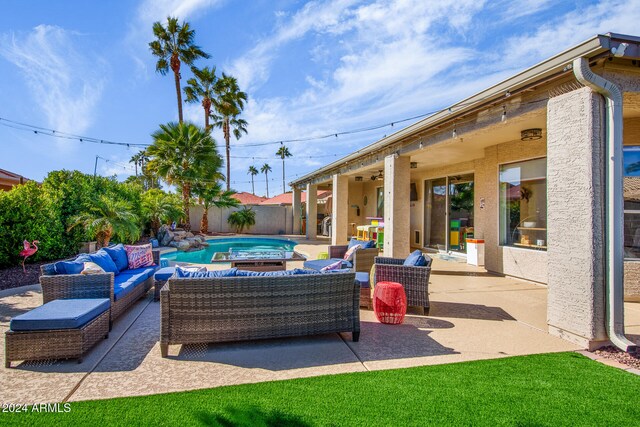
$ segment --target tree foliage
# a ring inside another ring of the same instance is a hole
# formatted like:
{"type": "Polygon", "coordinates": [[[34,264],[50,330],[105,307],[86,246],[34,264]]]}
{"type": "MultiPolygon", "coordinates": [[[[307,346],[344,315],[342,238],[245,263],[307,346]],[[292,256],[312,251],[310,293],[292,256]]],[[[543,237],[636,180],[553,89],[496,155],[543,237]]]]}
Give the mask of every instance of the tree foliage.
{"type": "Polygon", "coordinates": [[[241,210],[231,213],[228,218],[227,222],[235,229],[237,233],[242,233],[245,228],[249,228],[256,224],[256,213],[252,209],[245,206],[241,210]]]}

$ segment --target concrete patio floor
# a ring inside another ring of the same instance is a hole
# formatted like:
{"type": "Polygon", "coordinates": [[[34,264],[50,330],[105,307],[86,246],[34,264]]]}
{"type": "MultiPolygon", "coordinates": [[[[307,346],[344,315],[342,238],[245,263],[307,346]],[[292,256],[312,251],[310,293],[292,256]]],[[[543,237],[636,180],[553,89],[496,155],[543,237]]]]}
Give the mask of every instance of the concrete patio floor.
{"type": "MultiPolygon", "coordinates": [[[[310,337],[223,344],[172,346],[166,359],[161,358],[159,346],[159,303],[152,301],[151,295],[141,300],[116,322],[108,339],[101,342],[88,353],[81,364],[71,361],[24,362],[11,369],[0,368],[0,403],[38,403],[85,400],[160,393],[301,377],[446,363],[538,353],[576,350],[576,346],[546,333],[546,287],[519,280],[487,274],[484,270],[445,256],[434,260],[430,284],[431,312],[428,317],[409,313],[403,325],[393,326],[378,323],[372,311],[361,310],[361,337],[358,343],[351,342],[351,334],[332,334],[310,337]]],[[[0,292],[0,343],[4,347],[4,332],[8,327],[10,318],[42,303],[39,285],[0,292]]],[[[640,339],[640,304],[628,304],[629,333],[640,339]]],[[[307,243],[302,241],[297,249],[313,258],[327,247],[325,241],[307,243]]]]}

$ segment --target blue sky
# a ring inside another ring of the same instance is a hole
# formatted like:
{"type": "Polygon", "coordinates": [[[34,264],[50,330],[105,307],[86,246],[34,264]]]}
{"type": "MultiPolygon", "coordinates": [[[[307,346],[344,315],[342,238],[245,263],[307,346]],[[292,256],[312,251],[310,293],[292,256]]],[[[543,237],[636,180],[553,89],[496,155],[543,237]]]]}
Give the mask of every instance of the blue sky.
{"type": "MultiPolygon", "coordinates": [[[[148,50],[152,23],[171,15],[190,22],[196,32],[196,42],[213,57],[196,65],[210,65],[237,77],[250,98],[243,116],[249,123],[249,133],[238,141],[232,140],[231,180],[236,191],[251,191],[247,168],[268,163],[273,167],[270,195],[281,193],[281,161],[275,157],[278,144],[258,147],[245,145],[333,133],[391,122],[438,110],[599,33],[614,32],[639,35],[640,1],[460,0],[426,1],[422,0],[372,1],[336,0],[306,2],[283,0],[226,1],[222,0],[151,0],[106,2],[79,0],[4,1],[0,24],[0,117],[70,133],[129,143],[151,143],[150,135],[162,123],[178,120],[173,77],[155,74],[155,59],[148,50]]],[[[58,139],[0,125],[1,167],[40,181],[51,170],[76,169],[93,174],[95,156],[99,154],[98,173],[123,179],[134,171],[127,162],[137,149],[58,139]]],[[[397,130],[398,126],[323,140],[287,144],[294,156],[286,164],[287,181],[311,171],[397,130]]],[[[185,105],[185,119],[204,124],[200,105],[185,105]]],[[[256,178],[256,193],[265,194],[264,175],[256,178]]],[[[213,131],[221,149],[223,140],[220,130],[213,131]]],[[[184,68],[183,85],[190,75],[184,68]]]]}

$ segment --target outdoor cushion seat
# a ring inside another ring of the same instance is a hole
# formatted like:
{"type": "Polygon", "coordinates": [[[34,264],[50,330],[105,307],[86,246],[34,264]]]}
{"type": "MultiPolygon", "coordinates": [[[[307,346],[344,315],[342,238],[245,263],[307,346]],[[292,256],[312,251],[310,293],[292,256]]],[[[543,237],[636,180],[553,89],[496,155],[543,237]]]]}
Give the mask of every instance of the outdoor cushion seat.
{"type": "Polygon", "coordinates": [[[158,270],[157,270],[154,276],[154,280],[157,281],[166,282],[170,277],[174,275],[176,268],[174,267],[164,267],[158,270]]]}
{"type": "Polygon", "coordinates": [[[127,269],[122,271],[119,276],[122,275],[127,276],[138,275],[142,273],[146,274],[146,278],[152,277],[155,271],[156,271],[156,267],[154,266],[152,267],[142,267],[134,269],[127,269]]]}
{"type": "Polygon", "coordinates": [[[42,330],[75,329],[80,328],[110,308],[110,301],[107,297],[98,299],[61,299],[51,301],[30,311],[15,317],[10,322],[10,329],[13,331],[33,331],[42,330]]]}
{"type": "Polygon", "coordinates": [[[370,274],[365,272],[356,272],[355,275],[355,282],[359,284],[361,288],[370,288],[370,274]]]}
{"type": "Polygon", "coordinates": [[[84,263],[75,261],[60,261],[53,264],[54,270],[54,274],[80,274],[84,269],[84,263]]]}
{"type": "Polygon", "coordinates": [[[136,274],[134,273],[127,273],[128,270],[119,275],[114,277],[114,300],[119,300],[129,293],[137,286],[141,284],[148,279],[153,272],[153,268],[147,268],[143,269],[135,269],[138,270],[145,270],[136,274]],[[150,272],[146,270],[152,270],[150,272]]]}
{"type": "Polygon", "coordinates": [[[319,271],[323,268],[338,261],[342,261],[342,268],[351,268],[354,266],[351,262],[339,259],[340,258],[333,258],[329,259],[325,259],[313,260],[305,261],[303,265],[308,269],[319,271]]]}

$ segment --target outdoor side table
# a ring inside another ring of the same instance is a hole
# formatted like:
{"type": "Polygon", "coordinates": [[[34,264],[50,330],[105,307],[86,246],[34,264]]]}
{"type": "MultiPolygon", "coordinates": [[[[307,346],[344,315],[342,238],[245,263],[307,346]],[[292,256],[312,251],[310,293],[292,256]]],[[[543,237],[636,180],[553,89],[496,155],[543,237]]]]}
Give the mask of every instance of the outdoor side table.
{"type": "Polygon", "coordinates": [[[375,313],[377,318],[381,323],[388,324],[399,324],[403,323],[406,312],[407,304],[406,295],[403,287],[400,283],[383,281],[376,284],[374,291],[373,304],[375,313]]]}

